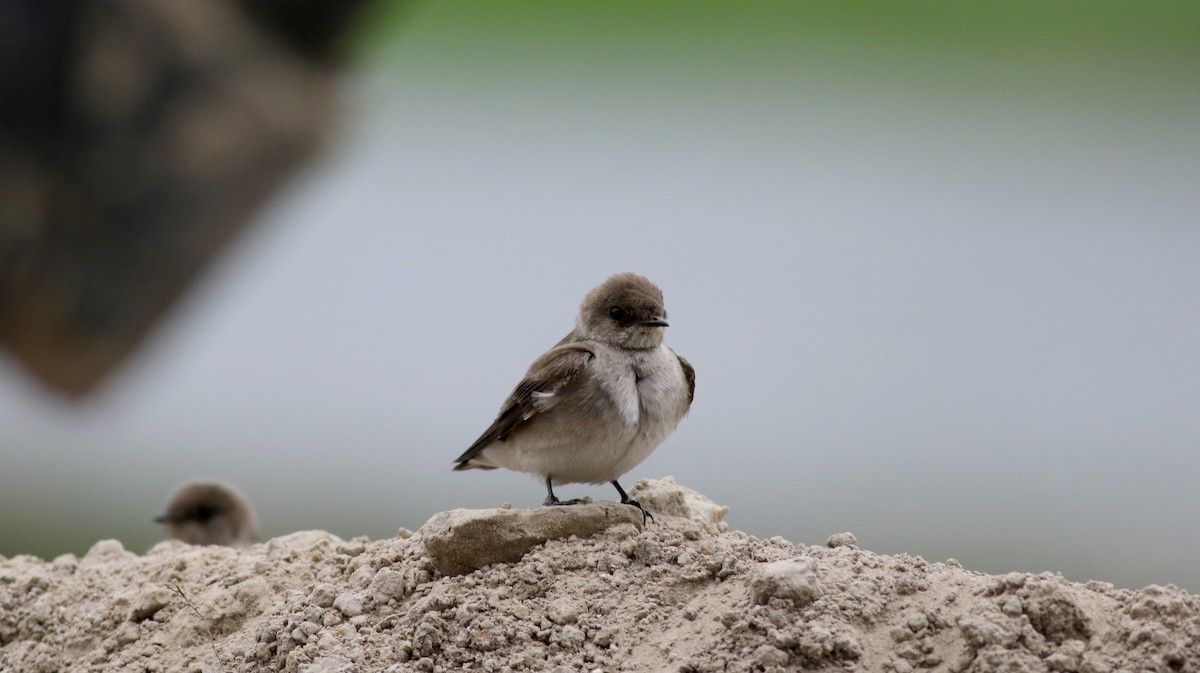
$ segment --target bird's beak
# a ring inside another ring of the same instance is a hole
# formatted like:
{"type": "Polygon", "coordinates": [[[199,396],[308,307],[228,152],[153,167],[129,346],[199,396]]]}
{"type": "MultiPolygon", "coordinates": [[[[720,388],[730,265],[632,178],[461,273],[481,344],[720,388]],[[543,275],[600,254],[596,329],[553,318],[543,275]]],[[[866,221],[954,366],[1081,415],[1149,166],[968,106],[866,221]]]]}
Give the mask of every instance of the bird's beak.
{"type": "Polygon", "coordinates": [[[154,521],[158,523],[169,523],[177,521],[177,517],[173,514],[169,512],[163,512],[154,516],[154,521]]]}
{"type": "Polygon", "coordinates": [[[640,322],[640,324],[648,326],[652,326],[665,327],[670,326],[664,317],[654,317],[654,318],[646,320],[640,322]]]}

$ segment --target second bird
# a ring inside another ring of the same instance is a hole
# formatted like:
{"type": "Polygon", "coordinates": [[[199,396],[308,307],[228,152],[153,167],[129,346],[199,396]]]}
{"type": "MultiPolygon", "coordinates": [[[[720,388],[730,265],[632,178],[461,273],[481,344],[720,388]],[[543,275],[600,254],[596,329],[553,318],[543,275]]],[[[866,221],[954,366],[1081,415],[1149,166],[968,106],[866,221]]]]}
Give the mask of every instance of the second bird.
{"type": "Polygon", "coordinates": [[[535,360],[503,405],[495,421],[456,461],[455,470],[504,468],[536,475],[544,480],[547,492],[546,505],[577,504],[580,500],[560,501],[552,487],[572,483],[612,483],[624,503],[638,507],[646,517],[649,513],[621,487],[617,479],[643,461],[676,427],[689,410],[694,394],[695,374],[689,362],[664,345],[667,315],[661,290],[647,278],[631,273],[616,274],[588,293],[581,305],[574,329],[555,346],[535,360]]]}
{"type": "Polygon", "coordinates": [[[235,547],[247,547],[258,541],[258,522],[254,511],[247,498],[231,485],[219,482],[193,481],[183,485],[172,496],[165,510],[155,517],[155,521],[164,524],[170,537],[190,544],[201,545],[221,545],[235,547]]]}

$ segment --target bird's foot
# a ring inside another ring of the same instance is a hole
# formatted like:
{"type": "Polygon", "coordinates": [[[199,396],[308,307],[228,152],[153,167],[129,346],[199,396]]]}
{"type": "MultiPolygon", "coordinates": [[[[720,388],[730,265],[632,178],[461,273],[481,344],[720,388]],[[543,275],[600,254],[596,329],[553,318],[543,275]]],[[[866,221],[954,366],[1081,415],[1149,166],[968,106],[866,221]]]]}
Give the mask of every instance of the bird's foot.
{"type": "Polygon", "coordinates": [[[591,504],[592,502],[591,498],[578,498],[567,500],[559,500],[557,497],[549,496],[543,502],[543,506],[563,506],[585,504],[591,504]]]}
{"type": "Polygon", "coordinates": [[[620,502],[623,504],[631,505],[639,509],[643,516],[643,526],[645,526],[648,520],[653,522],[654,516],[647,510],[636,500],[630,497],[616,479],[610,482],[616,489],[621,498],[620,502]]]}
{"type": "Polygon", "coordinates": [[[643,525],[645,526],[648,521],[654,521],[653,515],[647,510],[635,499],[627,497],[622,500],[622,504],[630,505],[636,507],[643,514],[643,525]]]}
{"type": "Polygon", "coordinates": [[[552,477],[548,474],[545,478],[545,484],[547,492],[547,496],[544,501],[542,506],[557,506],[568,505],[589,504],[593,501],[589,498],[579,498],[563,501],[559,500],[554,494],[552,486],[552,477]]]}

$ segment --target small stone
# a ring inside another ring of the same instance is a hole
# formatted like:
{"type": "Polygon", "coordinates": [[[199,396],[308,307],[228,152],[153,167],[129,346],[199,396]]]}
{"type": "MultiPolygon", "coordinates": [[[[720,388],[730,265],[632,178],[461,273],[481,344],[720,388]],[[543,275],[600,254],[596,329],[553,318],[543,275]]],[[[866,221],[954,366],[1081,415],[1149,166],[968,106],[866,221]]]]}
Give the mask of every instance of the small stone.
{"type": "MultiPolygon", "coordinates": [[[[78,558],[73,554],[68,553],[56,557],[50,564],[53,569],[57,571],[69,573],[74,572],[78,565],[78,558]]],[[[0,562],[4,561],[4,556],[0,554],[0,562]]]]}
{"type": "Polygon", "coordinates": [[[322,608],[327,608],[332,606],[337,596],[337,591],[336,587],[328,583],[323,583],[317,585],[310,594],[308,598],[308,602],[313,605],[322,608]]]}
{"type": "Polygon", "coordinates": [[[345,592],[338,596],[333,603],[333,607],[337,609],[348,617],[353,617],[359,615],[363,612],[363,597],[354,592],[345,592]]]}
{"type": "Polygon", "coordinates": [[[1002,612],[1007,615],[1012,617],[1016,617],[1021,615],[1023,611],[1021,600],[1016,596],[1008,596],[1002,600],[1000,606],[1002,612]]]}
{"type": "Polygon", "coordinates": [[[858,548],[858,543],[856,537],[850,532],[845,532],[832,535],[826,540],[826,546],[830,548],[837,548],[841,547],[858,548]]]}
{"type": "Polygon", "coordinates": [[[568,624],[573,624],[578,620],[579,610],[578,606],[572,601],[567,599],[563,599],[557,601],[551,605],[548,611],[548,616],[552,622],[559,625],[568,624]]]}
{"type": "Polygon", "coordinates": [[[407,584],[403,576],[400,572],[387,568],[378,571],[372,580],[368,590],[374,598],[377,604],[385,603],[391,599],[401,600],[407,594],[407,584]]]}
{"type": "Polygon", "coordinates": [[[914,633],[920,632],[928,627],[928,619],[923,613],[917,612],[913,612],[908,615],[905,621],[907,627],[914,633]]]}
{"type": "Polygon", "coordinates": [[[338,547],[338,552],[346,555],[352,557],[358,556],[364,552],[366,546],[364,541],[360,539],[353,539],[338,547]]]}
{"type": "Polygon", "coordinates": [[[651,539],[640,539],[635,544],[633,554],[633,558],[643,564],[649,566],[660,564],[665,560],[665,555],[661,546],[655,541],[651,539]]]}
{"type": "Polygon", "coordinates": [[[759,667],[766,668],[782,667],[787,665],[789,658],[788,653],[773,646],[768,644],[764,644],[757,649],[754,654],[754,661],[759,667]]]}
{"type": "Polygon", "coordinates": [[[817,562],[808,558],[798,558],[778,561],[757,566],[752,569],[750,580],[751,591],[756,603],[767,604],[771,598],[790,599],[797,608],[807,605],[822,595],[823,590],[819,580],[817,562]]]}
{"type": "Polygon", "coordinates": [[[135,599],[128,620],[135,622],[141,622],[152,618],[157,613],[168,605],[176,598],[176,594],[163,587],[155,587],[142,593],[135,599]]]}
{"type": "Polygon", "coordinates": [[[116,558],[123,556],[128,554],[120,541],[113,539],[101,540],[93,544],[85,556],[83,561],[93,561],[116,558]]]}
{"type": "Polygon", "coordinates": [[[558,640],[566,649],[576,649],[582,646],[585,640],[585,635],[583,631],[577,627],[572,625],[564,626],[558,640]]]}

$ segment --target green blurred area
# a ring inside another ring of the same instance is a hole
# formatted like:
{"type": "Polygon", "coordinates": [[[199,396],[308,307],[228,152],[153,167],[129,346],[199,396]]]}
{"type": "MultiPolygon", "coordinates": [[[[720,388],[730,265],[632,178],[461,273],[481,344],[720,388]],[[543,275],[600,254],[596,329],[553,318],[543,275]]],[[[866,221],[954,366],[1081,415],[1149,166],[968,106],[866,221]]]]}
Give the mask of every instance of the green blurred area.
{"type": "Polygon", "coordinates": [[[1008,75],[1034,80],[1051,78],[1058,73],[1081,70],[1106,73],[1097,78],[1134,84],[1146,77],[1198,80],[1195,66],[1200,60],[1200,2],[1054,2],[1016,1],[985,3],[937,2],[645,2],[630,0],[610,2],[566,3],[543,1],[479,3],[471,2],[379,3],[363,23],[362,41],[368,52],[411,41],[438,45],[436,56],[446,68],[473,62],[484,54],[490,62],[519,62],[537,70],[589,62],[597,71],[669,66],[682,71],[714,67],[774,71],[796,66],[821,67],[883,81],[898,76],[935,77],[941,72],[975,71],[985,76],[1008,75]]]}
{"type": "MultiPolygon", "coordinates": [[[[364,23],[361,38],[364,69],[377,74],[396,98],[436,94],[462,105],[490,105],[497,115],[522,115],[538,105],[595,105],[595,100],[644,101],[651,123],[688,123],[685,110],[720,108],[739,124],[760,120],[842,118],[876,126],[901,138],[910,126],[988,127],[1044,144],[1062,136],[1128,137],[1161,145],[1164,152],[1180,141],[1200,143],[1200,3],[1174,2],[837,2],[613,2],[565,3],[541,1],[478,3],[462,2],[380,3],[364,23]],[[669,110],[655,109],[652,99],[675,101],[669,110]]],[[[719,137],[719,129],[699,129],[697,141],[719,137]]]]}

